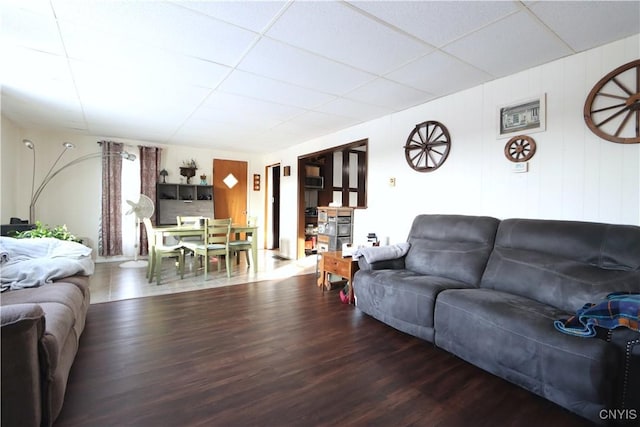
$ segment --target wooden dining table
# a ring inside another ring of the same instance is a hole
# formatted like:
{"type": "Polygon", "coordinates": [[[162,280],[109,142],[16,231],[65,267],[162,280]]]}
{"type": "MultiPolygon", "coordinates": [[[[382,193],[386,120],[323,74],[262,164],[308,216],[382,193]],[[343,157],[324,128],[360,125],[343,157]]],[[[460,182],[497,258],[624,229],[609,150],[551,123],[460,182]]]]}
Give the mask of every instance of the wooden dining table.
{"type": "MultiPolygon", "coordinates": [[[[163,239],[168,236],[181,237],[199,237],[204,240],[205,231],[203,226],[195,226],[192,224],[187,224],[183,225],[153,226],[157,238],[163,239]]],[[[258,227],[253,225],[243,224],[231,224],[231,233],[235,240],[239,240],[244,232],[246,239],[251,241],[251,254],[253,267],[253,271],[257,273],[257,244],[257,235],[258,227]]]]}

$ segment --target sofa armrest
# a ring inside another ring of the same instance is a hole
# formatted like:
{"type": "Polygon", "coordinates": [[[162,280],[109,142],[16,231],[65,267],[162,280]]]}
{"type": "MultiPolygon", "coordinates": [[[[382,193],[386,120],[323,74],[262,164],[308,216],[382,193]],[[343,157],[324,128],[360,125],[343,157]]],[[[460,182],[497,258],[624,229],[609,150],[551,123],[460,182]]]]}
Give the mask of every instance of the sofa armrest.
{"type": "Polygon", "coordinates": [[[14,304],[0,307],[1,327],[1,408],[1,425],[40,426],[42,413],[41,390],[41,375],[39,359],[39,352],[40,342],[44,334],[45,326],[45,319],[43,309],[37,304],[14,304]]]}
{"type": "Polygon", "coordinates": [[[358,258],[358,264],[359,270],[370,270],[393,269],[405,269],[405,256],[399,258],[381,261],[370,263],[363,257],[358,258]]]}

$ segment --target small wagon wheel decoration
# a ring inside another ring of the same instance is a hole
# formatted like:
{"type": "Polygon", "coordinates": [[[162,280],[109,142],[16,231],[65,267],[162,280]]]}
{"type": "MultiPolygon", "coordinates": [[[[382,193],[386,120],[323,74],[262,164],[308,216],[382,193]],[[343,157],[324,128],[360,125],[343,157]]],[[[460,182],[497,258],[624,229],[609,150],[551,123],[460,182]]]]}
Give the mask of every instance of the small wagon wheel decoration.
{"type": "Polygon", "coordinates": [[[609,141],[626,144],[633,143],[640,143],[640,60],[635,60],[617,68],[606,75],[593,87],[586,100],[584,107],[584,118],[587,125],[596,135],[609,141]]]}
{"type": "Polygon", "coordinates": [[[504,153],[508,160],[515,162],[525,162],[532,158],[536,151],[536,143],[530,136],[520,135],[510,139],[505,146],[504,153]]]}
{"type": "Polygon", "coordinates": [[[411,168],[419,172],[430,172],[435,170],[443,164],[447,158],[450,150],[451,141],[449,133],[446,127],[442,124],[436,121],[427,121],[416,125],[410,134],[404,147],[406,160],[411,168]]]}

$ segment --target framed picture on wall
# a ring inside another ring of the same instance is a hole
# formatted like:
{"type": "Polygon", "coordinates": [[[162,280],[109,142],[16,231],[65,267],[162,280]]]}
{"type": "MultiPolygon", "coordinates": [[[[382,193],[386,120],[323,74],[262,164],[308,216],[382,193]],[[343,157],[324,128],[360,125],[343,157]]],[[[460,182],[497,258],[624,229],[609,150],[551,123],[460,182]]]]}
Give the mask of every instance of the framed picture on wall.
{"type": "Polygon", "coordinates": [[[546,94],[541,94],[540,96],[512,103],[498,108],[498,138],[505,138],[517,133],[530,133],[546,131],[546,94]]]}

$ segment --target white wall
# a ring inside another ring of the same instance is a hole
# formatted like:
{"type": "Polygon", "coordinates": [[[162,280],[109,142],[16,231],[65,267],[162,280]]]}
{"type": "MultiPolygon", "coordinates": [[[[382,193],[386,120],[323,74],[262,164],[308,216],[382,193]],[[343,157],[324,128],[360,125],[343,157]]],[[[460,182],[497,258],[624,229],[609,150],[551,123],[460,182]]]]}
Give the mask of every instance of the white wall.
{"type": "Polygon", "coordinates": [[[15,214],[18,210],[17,192],[12,188],[5,191],[5,184],[12,183],[17,180],[18,172],[21,166],[21,162],[19,161],[21,150],[25,149],[20,136],[20,130],[14,123],[2,116],[0,123],[0,141],[11,141],[11,143],[3,143],[0,147],[0,183],[2,183],[0,191],[0,222],[4,224],[9,223],[10,218],[16,216],[20,216],[15,214]]]}
{"type": "MultiPolygon", "coordinates": [[[[600,78],[618,66],[640,57],[640,34],[615,43],[556,61],[333,134],[272,155],[292,167],[292,177],[283,179],[283,200],[296,200],[296,168],[298,156],[365,138],[369,139],[368,208],[356,210],[354,232],[356,240],[365,240],[367,232],[374,232],[393,243],[405,240],[412,220],[419,213],[450,213],[494,216],[499,218],[518,217],[594,221],[640,225],[640,144],[618,144],[600,139],[586,127],[583,117],[584,102],[590,90],[600,78]],[[547,126],[545,132],[529,134],[537,142],[537,152],[529,163],[529,172],[517,174],[510,171],[512,163],[505,158],[503,151],[508,139],[496,139],[497,107],[541,94],[547,93],[547,126]],[[448,128],[452,141],[451,154],[442,167],[432,173],[418,173],[409,168],[405,160],[403,146],[408,135],[415,125],[428,120],[438,120],[448,128]],[[397,187],[388,186],[389,177],[396,177],[397,187]]],[[[281,231],[283,242],[296,243],[296,214],[293,206],[284,214],[281,231]]],[[[281,250],[295,254],[293,246],[281,250]]]]}

